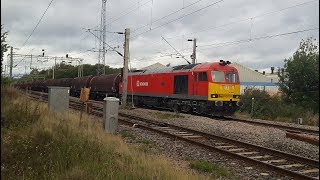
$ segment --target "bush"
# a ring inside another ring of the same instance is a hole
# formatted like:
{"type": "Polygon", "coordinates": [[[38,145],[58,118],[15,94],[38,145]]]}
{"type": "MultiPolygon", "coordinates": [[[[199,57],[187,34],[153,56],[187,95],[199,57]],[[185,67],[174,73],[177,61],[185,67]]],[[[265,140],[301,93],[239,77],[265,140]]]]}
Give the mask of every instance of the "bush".
{"type": "Polygon", "coordinates": [[[12,82],[8,77],[5,77],[1,76],[1,87],[5,87],[9,86],[12,82]]]}
{"type": "Polygon", "coordinates": [[[241,112],[248,113],[254,118],[266,119],[269,120],[288,121],[292,122],[293,121],[300,117],[304,119],[304,124],[313,125],[319,125],[319,119],[315,121],[316,115],[312,113],[312,110],[307,110],[304,108],[295,104],[290,104],[283,100],[282,95],[275,95],[271,96],[265,91],[253,88],[248,88],[245,92],[241,97],[241,99],[244,104],[239,111],[241,112]],[[253,113],[252,110],[252,102],[253,104],[253,113]],[[251,99],[254,98],[254,100],[251,99]]]}

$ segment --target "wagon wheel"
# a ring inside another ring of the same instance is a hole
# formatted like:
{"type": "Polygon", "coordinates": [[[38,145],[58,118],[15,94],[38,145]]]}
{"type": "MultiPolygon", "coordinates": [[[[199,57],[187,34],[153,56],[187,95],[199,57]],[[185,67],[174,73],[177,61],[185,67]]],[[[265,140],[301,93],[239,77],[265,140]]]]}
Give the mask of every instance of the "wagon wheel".
{"type": "Polygon", "coordinates": [[[180,108],[178,104],[174,104],[172,109],[174,109],[172,110],[176,113],[179,113],[180,112],[180,108]]]}

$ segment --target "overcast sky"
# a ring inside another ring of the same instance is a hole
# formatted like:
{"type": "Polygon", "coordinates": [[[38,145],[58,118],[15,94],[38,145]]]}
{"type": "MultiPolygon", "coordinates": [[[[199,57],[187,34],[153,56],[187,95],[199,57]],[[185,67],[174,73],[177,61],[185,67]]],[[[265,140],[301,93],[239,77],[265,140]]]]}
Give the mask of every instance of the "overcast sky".
{"type": "MultiPolygon", "coordinates": [[[[130,39],[130,64],[132,68],[141,68],[159,62],[165,65],[169,63],[172,65],[187,64],[183,58],[177,58],[176,53],[172,46],[185,56],[187,60],[191,62],[190,58],[193,42],[188,42],[187,39],[197,38],[197,62],[206,62],[217,61],[221,59],[239,63],[253,69],[268,69],[272,66],[278,67],[284,65],[283,60],[291,56],[298,47],[301,40],[311,36],[319,40],[319,0],[215,0],[108,0],[106,6],[107,32],[124,32],[124,28],[130,28],[131,32],[130,39]],[[163,36],[171,45],[167,44],[162,38],[163,36]],[[297,33],[290,32],[305,31],[297,33]]],[[[63,56],[67,54],[74,58],[83,58],[85,63],[94,64],[98,63],[98,51],[100,41],[85,29],[99,29],[102,0],[54,0],[30,38],[28,38],[48,6],[51,0],[1,0],[1,22],[4,26],[4,30],[9,32],[7,40],[8,44],[14,47],[14,53],[40,55],[44,49],[47,56],[63,56]]],[[[117,51],[123,52],[124,35],[112,33],[106,33],[106,43],[113,47],[118,47],[117,51]]],[[[123,59],[114,51],[107,51],[106,56],[106,65],[113,67],[123,67],[123,59]]],[[[14,73],[24,73],[30,71],[30,59],[14,58],[14,73]]],[[[53,65],[53,61],[44,63],[40,63],[33,60],[32,67],[47,68],[53,65]]],[[[99,31],[93,31],[96,35],[99,31]]]]}

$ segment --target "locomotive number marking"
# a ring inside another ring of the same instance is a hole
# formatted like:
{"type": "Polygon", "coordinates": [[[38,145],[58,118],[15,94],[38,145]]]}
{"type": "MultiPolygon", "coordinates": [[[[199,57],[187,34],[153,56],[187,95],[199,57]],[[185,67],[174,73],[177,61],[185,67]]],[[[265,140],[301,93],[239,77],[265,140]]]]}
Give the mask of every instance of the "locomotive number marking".
{"type": "Polygon", "coordinates": [[[148,82],[144,82],[136,81],[136,86],[148,86],[148,82]]]}

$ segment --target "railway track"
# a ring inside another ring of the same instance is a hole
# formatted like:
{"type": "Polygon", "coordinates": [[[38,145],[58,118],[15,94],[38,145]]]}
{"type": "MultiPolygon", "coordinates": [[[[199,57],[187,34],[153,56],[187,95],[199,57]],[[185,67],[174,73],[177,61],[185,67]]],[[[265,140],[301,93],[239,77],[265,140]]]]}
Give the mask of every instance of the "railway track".
{"type": "Polygon", "coordinates": [[[258,120],[241,119],[237,118],[229,117],[224,117],[225,119],[235,121],[241,122],[258,125],[262,126],[273,127],[279,129],[280,129],[291,132],[301,133],[313,135],[319,136],[319,130],[308,129],[301,127],[288,126],[279,124],[276,124],[265,122],[258,120]]]}
{"type": "MultiPolygon", "coordinates": [[[[172,138],[182,140],[201,147],[243,160],[255,164],[260,167],[262,166],[278,173],[297,179],[319,179],[319,161],[314,160],[280,151],[268,148],[231,139],[207,133],[166,123],[154,121],[140,117],[133,116],[121,113],[119,113],[119,122],[131,125],[143,129],[163,134],[172,138]]],[[[103,111],[101,102],[97,103],[93,103],[93,115],[102,116],[103,111]]],[[[78,110],[81,109],[81,105],[77,98],[70,98],[70,107],[78,110]]],[[[33,95],[33,98],[40,98],[33,95]]],[[[45,101],[45,97],[43,97],[43,101],[45,101]]]]}
{"type": "MultiPolygon", "coordinates": [[[[271,127],[279,129],[290,132],[300,133],[313,135],[318,136],[319,136],[319,130],[309,129],[305,128],[302,126],[300,127],[287,125],[277,124],[267,122],[258,120],[242,119],[231,117],[214,117],[212,118],[224,120],[229,120],[247,123],[262,126],[271,127]]],[[[46,93],[31,91],[31,93],[36,95],[40,95],[44,98],[48,98],[48,94],[46,93]]],[[[90,102],[103,105],[103,102],[99,101],[90,100],[90,102]]],[[[70,97],[70,99],[78,100],[77,99],[79,98],[74,97],[70,97]]]]}

